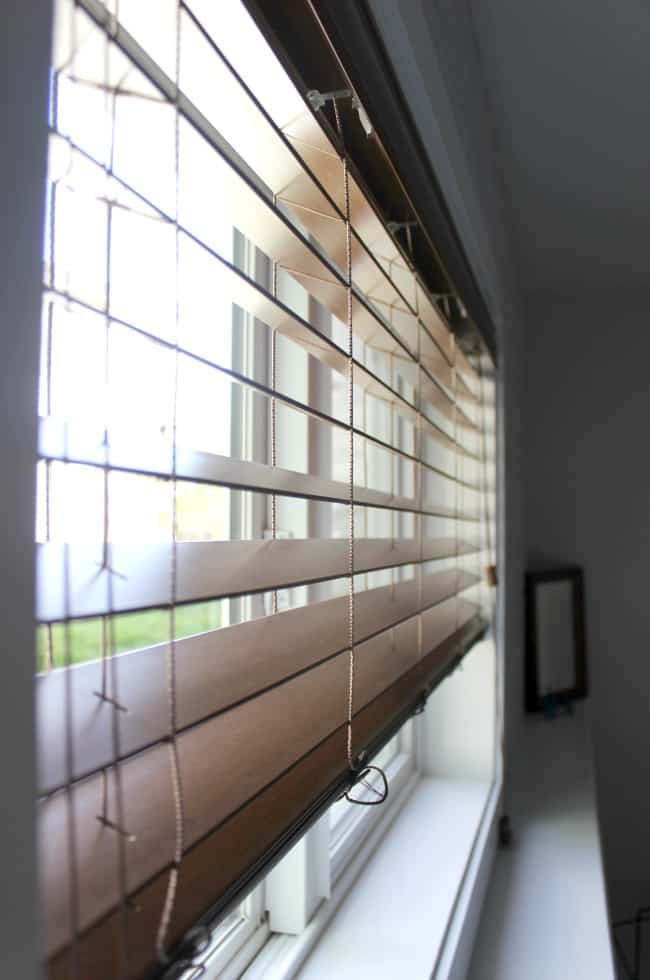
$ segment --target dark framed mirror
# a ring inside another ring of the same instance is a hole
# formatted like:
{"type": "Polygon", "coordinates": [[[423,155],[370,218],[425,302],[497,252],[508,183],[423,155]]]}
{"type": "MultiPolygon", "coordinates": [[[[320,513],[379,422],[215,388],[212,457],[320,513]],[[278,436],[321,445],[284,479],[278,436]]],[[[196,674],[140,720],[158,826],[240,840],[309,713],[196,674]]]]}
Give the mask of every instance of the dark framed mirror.
{"type": "Polygon", "coordinates": [[[558,706],[566,705],[587,695],[587,666],[583,570],[577,566],[538,571],[531,571],[526,574],[526,658],[525,707],[528,712],[552,711],[558,706]]]}

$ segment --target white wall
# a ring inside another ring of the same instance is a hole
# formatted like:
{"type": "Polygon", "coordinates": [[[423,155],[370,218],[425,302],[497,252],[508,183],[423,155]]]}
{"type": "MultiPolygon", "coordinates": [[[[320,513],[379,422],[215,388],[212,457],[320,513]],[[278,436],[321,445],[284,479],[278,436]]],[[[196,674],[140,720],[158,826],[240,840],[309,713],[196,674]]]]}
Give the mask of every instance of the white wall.
{"type": "Polygon", "coordinates": [[[496,646],[491,638],[486,638],[475,646],[460,665],[431,695],[423,718],[424,729],[419,748],[419,765],[424,776],[484,780],[489,782],[495,773],[495,719],[494,715],[496,646]]]}
{"type": "Polygon", "coordinates": [[[650,334],[648,327],[650,292],[625,293],[602,291],[539,297],[532,304],[527,347],[526,420],[528,449],[526,459],[527,551],[530,563],[543,564],[574,562],[584,566],[592,717],[596,759],[596,774],[610,903],[614,918],[634,912],[638,905],[650,903],[650,768],[647,761],[650,742],[650,675],[648,569],[650,550],[650,443],[648,433],[650,334]]]}
{"type": "Polygon", "coordinates": [[[35,423],[40,310],[41,250],[45,180],[46,103],[50,8],[49,0],[5,0],[2,6],[2,29],[0,33],[0,130],[3,135],[3,150],[0,156],[0,219],[2,230],[2,259],[0,263],[0,312],[2,319],[2,355],[0,359],[0,452],[3,474],[0,486],[0,616],[2,627],[2,680],[0,684],[0,743],[2,747],[0,806],[0,836],[2,856],[0,899],[0,960],[2,976],[33,980],[40,975],[40,953],[36,920],[35,853],[35,785],[33,683],[35,652],[33,619],[34,597],[34,494],[24,490],[34,485],[36,432],[35,423]]]}

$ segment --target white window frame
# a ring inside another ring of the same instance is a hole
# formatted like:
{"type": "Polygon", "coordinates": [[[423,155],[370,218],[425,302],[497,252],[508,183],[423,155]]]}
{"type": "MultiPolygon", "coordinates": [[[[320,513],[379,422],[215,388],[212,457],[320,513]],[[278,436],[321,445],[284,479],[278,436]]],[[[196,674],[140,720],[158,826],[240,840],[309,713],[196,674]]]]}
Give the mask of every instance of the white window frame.
{"type": "MultiPolygon", "coordinates": [[[[409,800],[419,784],[438,780],[447,797],[456,777],[460,776],[459,806],[464,807],[462,786],[472,777],[475,752],[469,735],[460,758],[432,745],[438,725],[436,699],[464,699],[468,682],[476,698],[485,687],[485,678],[472,654],[480,651],[480,643],[468,654],[467,668],[454,674],[448,689],[438,688],[424,713],[414,717],[398,732],[399,750],[386,766],[390,784],[389,800],[383,806],[363,808],[350,805],[351,816],[342,823],[332,849],[327,811],[251,894],[247,921],[228,918],[215,932],[212,951],[205,961],[205,980],[290,980],[297,976],[349,894],[355,907],[355,884],[370,861],[383,862],[381,842],[402,811],[408,812],[409,800]]],[[[462,841],[463,853],[453,849],[439,859],[463,865],[455,901],[445,899],[444,916],[446,924],[442,946],[431,951],[435,980],[447,980],[455,975],[455,963],[467,957],[494,854],[502,777],[498,753],[493,771],[482,780],[486,801],[473,844],[462,841]]],[[[499,743],[500,723],[496,711],[493,718],[495,745],[499,743]]],[[[423,901],[424,893],[413,895],[413,902],[423,901]]],[[[426,948],[427,937],[423,932],[420,939],[426,948]]],[[[190,971],[183,980],[196,980],[190,971]]],[[[486,717],[482,723],[487,727],[491,720],[486,717]]],[[[408,907],[400,910],[408,918],[408,907]]]]}
{"type": "MultiPolygon", "coordinates": [[[[409,725],[414,765],[401,787],[394,784],[386,805],[368,808],[371,824],[364,821],[363,832],[357,839],[353,826],[342,838],[340,866],[337,877],[332,879],[329,899],[322,902],[300,932],[294,935],[271,932],[267,941],[242,975],[241,980],[292,980],[300,975],[305,962],[320,941],[327,943],[328,928],[335,914],[358,916],[360,899],[355,898],[357,881],[371,861],[386,873],[382,840],[403,810],[407,821],[411,796],[419,785],[438,784],[446,800],[458,794],[458,808],[464,820],[478,818],[477,830],[472,842],[464,838],[444,845],[443,852],[433,859],[443,868],[449,863],[463,869],[454,883],[446,878],[438,909],[432,910],[437,930],[444,923],[442,944],[438,947],[424,932],[418,932],[418,940],[431,955],[432,976],[437,980],[451,980],[459,964],[467,960],[496,847],[496,829],[501,797],[502,773],[498,751],[491,771],[485,753],[480,764],[484,771],[476,771],[474,738],[468,733],[459,756],[435,745],[439,702],[452,698],[458,702],[470,692],[478,699],[485,688],[485,668],[480,668],[481,642],[468,653],[465,669],[457,672],[435,692],[423,713],[413,718],[409,725]],[[468,779],[479,785],[484,801],[480,818],[476,812],[477,802],[468,803],[465,793],[468,779]]],[[[501,723],[494,704],[482,722],[485,729],[493,724],[495,748],[500,739],[501,723]]],[[[338,957],[346,955],[339,941],[332,962],[318,965],[324,977],[336,976],[338,957]]],[[[431,886],[430,867],[426,872],[426,881],[412,897],[414,919],[417,904],[429,900],[427,890],[431,886]]],[[[376,896],[377,902],[386,905],[386,889],[376,896]]],[[[409,903],[398,911],[409,922],[409,903]]],[[[369,969],[373,969],[371,951],[367,952],[369,969]]],[[[396,826],[397,837],[405,831],[396,826]]],[[[400,846],[409,847],[411,837],[400,846]]],[[[495,644],[492,634],[486,642],[495,644]]],[[[396,919],[395,929],[403,928],[396,919]]]]}
{"type": "MultiPolygon", "coordinates": [[[[226,917],[213,932],[208,953],[203,955],[204,980],[237,980],[263,947],[270,935],[269,925],[264,912],[264,885],[258,885],[243,903],[226,917]]],[[[191,967],[187,972],[188,980],[197,972],[191,967]]]]}
{"type": "MultiPolygon", "coordinates": [[[[418,779],[418,772],[414,748],[416,740],[412,721],[397,732],[398,750],[387,765],[385,771],[389,785],[389,796],[387,802],[379,806],[362,806],[348,803],[349,812],[331,833],[329,809],[266,877],[265,901],[271,933],[300,937],[312,921],[322,917],[322,910],[338,892],[346,871],[376,831],[392,822],[418,779]]],[[[356,796],[363,792],[355,789],[356,796]]]]}
{"type": "MultiPolygon", "coordinates": [[[[299,933],[295,934],[271,932],[266,942],[241,976],[241,980],[290,980],[298,974],[302,965],[321,937],[359,876],[380,845],[383,838],[401,811],[407,804],[420,778],[418,770],[415,766],[398,790],[395,785],[386,803],[379,807],[363,808],[374,812],[370,821],[363,823],[363,833],[357,846],[347,848],[347,860],[341,864],[336,880],[332,882],[328,899],[321,902],[312,916],[299,933]]],[[[328,829],[328,812],[319,821],[328,829]]],[[[413,740],[416,744],[419,736],[414,730],[413,740]]],[[[217,980],[234,980],[225,975],[217,980]]],[[[330,838],[328,832],[322,836],[326,841],[330,838]]],[[[419,723],[419,719],[414,719],[414,729],[419,723]]]]}

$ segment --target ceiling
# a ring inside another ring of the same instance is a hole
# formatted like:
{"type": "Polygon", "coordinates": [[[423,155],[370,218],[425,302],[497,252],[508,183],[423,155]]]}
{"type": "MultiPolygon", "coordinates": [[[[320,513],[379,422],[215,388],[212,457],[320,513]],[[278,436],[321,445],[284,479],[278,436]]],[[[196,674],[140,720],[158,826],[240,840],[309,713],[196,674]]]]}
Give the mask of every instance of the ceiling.
{"type": "MultiPolygon", "coordinates": [[[[650,283],[650,0],[472,0],[472,17],[494,122],[506,203],[524,291],[608,288],[646,288],[650,283]]],[[[439,5],[434,1],[422,4],[425,11],[439,5]]]]}

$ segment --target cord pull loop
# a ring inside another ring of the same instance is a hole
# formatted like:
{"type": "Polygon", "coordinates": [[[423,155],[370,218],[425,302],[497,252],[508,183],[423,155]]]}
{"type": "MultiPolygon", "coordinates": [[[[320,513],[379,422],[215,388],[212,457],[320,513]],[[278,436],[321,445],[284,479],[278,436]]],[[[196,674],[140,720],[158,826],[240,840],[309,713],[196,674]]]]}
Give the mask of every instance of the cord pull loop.
{"type": "Polygon", "coordinates": [[[354,781],[344,795],[347,801],[356,805],[371,806],[380,805],[386,801],[389,791],[388,781],[384,772],[380,767],[373,765],[365,765],[359,770],[354,772],[354,781]],[[370,794],[363,799],[352,795],[354,788],[360,785],[370,794]],[[379,777],[379,785],[375,785],[371,779],[374,773],[379,777]]]}

